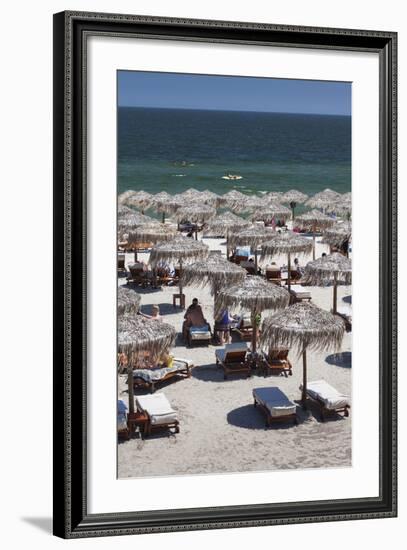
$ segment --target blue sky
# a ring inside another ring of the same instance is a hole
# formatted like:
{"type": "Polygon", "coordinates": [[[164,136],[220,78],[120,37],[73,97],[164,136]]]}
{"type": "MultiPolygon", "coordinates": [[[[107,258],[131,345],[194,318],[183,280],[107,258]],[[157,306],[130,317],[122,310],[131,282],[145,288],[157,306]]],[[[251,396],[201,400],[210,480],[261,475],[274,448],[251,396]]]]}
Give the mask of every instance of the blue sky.
{"type": "Polygon", "coordinates": [[[233,77],[130,71],[118,71],[118,106],[222,110],[276,112],[318,114],[351,115],[351,84],[344,82],[332,82],[243,77],[233,77]]]}

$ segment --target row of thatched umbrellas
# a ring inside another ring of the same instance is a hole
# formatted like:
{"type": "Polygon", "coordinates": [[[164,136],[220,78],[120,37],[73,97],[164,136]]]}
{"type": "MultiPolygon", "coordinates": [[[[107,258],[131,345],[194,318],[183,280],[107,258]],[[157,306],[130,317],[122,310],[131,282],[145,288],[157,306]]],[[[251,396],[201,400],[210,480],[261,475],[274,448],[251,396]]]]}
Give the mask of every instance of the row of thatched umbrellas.
{"type": "MultiPolygon", "coordinates": [[[[261,346],[276,347],[290,347],[297,345],[303,356],[304,373],[303,401],[306,393],[306,349],[327,349],[331,345],[338,346],[343,336],[344,325],[340,318],[309,304],[297,304],[288,308],[289,294],[285,289],[270,284],[258,277],[246,277],[246,271],[216,254],[208,256],[208,247],[201,242],[184,238],[167,226],[159,228],[157,222],[128,208],[127,204],[146,210],[151,204],[148,194],[139,192],[136,199],[130,192],[121,196],[119,208],[119,231],[126,234],[128,243],[151,242],[159,243],[151,251],[150,263],[156,268],[160,262],[179,262],[182,272],[180,280],[180,293],[184,284],[209,284],[216,299],[215,312],[220,308],[239,305],[243,309],[250,309],[253,322],[261,311],[284,309],[263,322],[261,346]]],[[[119,289],[118,304],[118,315],[119,351],[127,354],[129,365],[129,410],[134,413],[132,370],[145,350],[155,357],[170,349],[175,342],[176,332],[172,326],[165,323],[157,323],[133,314],[139,308],[139,296],[131,289],[119,289]]],[[[255,226],[231,213],[220,214],[224,220],[215,220],[214,209],[221,204],[215,194],[207,195],[204,214],[199,215],[189,206],[188,216],[200,223],[211,217],[214,223],[206,231],[224,232],[231,246],[249,245],[256,249],[260,245],[263,258],[284,252],[288,253],[288,265],[290,274],[290,253],[310,252],[310,241],[290,232],[274,234],[266,227],[255,226]]],[[[339,280],[350,283],[351,265],[344,265],[345,257],[329,256],[318,261],[307,264],[306,275],[314,284],[324,284],[330,280],[334,282],[334,313],[336,309],[336,287],[339,280]]],[[[261,208],[267,212],[263,199],[260,204],[254,200],[247,206],[238,206],[242,199],[237,191],[230,191],[228,200],[236,203],[235,209],[261,208]]],[[[350,228],[344,226],[335,233],[334,227],[326,237],[328,243],[336,243],[341,239],[345,239],[350,228]]],[[[170,207],[161,212],[177,212],[181,206],[167,194],[163,192],[158,199],[170,207]]],[[[274,216],[288,214],[282,210],[277,214],[276,204],[263,219],[275,211],[274,216]]],[[[256,350],[256,329],[253,333],[252,350],[256,350]]],[[[175,216],[179,220],[185,219],[181,211],[175,216]]],[[[197,192],[190,192],[190,198],[197,197],[197,192]]],[[[299,201],[303,198],[291,196],[299,201]]]]}
{"type": "MultiPolygon", "coordinates": [[[[204,242],[186,238],[164,226],[152,227],[146,224],[136,232],[130,232],[128,236],[128,242],[144,240],[158,242],[152,248],[150,255],[150,263],[153,269],[157,269],[160,263],[178,263],[180,267],[180,294],[182,294],[183,286],[196,283],[203,285],[210,283],[212,291],[215,295],[226,282],[233,284],[245,275],[245,270],[229,261],[218,254],[211,254],[208,259],[209,249],[204,242]]],[[[287,254],[288,290],[291,286],[291,256],[307,253],[314,249],[312,243],[307,239],[296,233],[289,231],[279,233],[265,227],[255,225],[247,226],[228,237],[228,241],[232,247],[250,245],[255,250],[255,266],[257,271],[257,250],[260,245],[261,260],[265,260],[280,254],[287,254]]],[[[333,308],[336,312],[336,290],[338,281],[348,282],[351,272],[351,262],[341,254],[334,254],[307,264],[305,278],[312,284],[326,283],[332,280],[334,287],[334,301],[333,308]]]]}
{"type": "MultiPolygon", "coordinates": [[[[289,293],[283,288],[269,284],[260,278],[248,276],[241,284],[224,288],[218,295],[215,307],[215,312],[227,307],[239,306],[250,310],[254,324],[257,314],[265,310],[278,310],[277,312],[265,318],[262,324],[261,345],[264,349],[296,348],[302,356],[303,365],[302,402],[304,406],[307,398],[307,350],[320,351],[339,350],[346,327],[342,319],[311,304],[301,302],[288,307],[289,293]]],[[[119,312],[118,321],[118,350],[127,356],[128,366],[129,412],[134,414],[133,368],[137,366],[141,356],[147,351],[153,360],[166,352],[175,344],[176,330],[171,325],[150,320],[140,316],[129,315],[129,311],[119,312]]],[[[252,352],[256,351],[257,330],[253,330],[252,352]]],[[[126,295],[126,306],[131,298],[126,295]]]]}
{"type": "MultiPolygon", "coordinates": [[[[210,285],[212,293],[215,297],[215,316],[221,309],[238,306],[242,309],[250,311],[254,328],[257,315],[265,310],[278,310],[284,308],[279,317],[268,318],[263,322],[262,333],[262,346],[277,347],[291,347],[301,342],[302,348],[304,374],[303,395],[306,390],[306,349],[326,349],[329,345],[337,343],[343,327],[343,322],[335,316],[309,304],[297,304],[287,309],[290,296],[286,289],[269,283],[262,278],[246,276],[246,271],[217,254],[208,255],[207,245],[182,237],[158,245],[152,253],[152,263],[156,265],[161,261],[172,261],[176,258],[201,259],[185,266],[181,279],[183,284],[210,285]]],[[[146,319],[137,317],[133,324],[134,316],[128,315],[137,311],[139,304],[139,296],[131,289],[119,289],[118,305],[119,321],[119,351],[126,353],[129,359],[129,392],[132,392],[132,370],[141,352],[146,351],[155,356],[170,348],[175,338],[175,330],[165,323],[153,324],[146,319]]],[[[334,284],[334,301],[333,312],[336,313],[337,285],[339,279],[348,284],[351,282],[351,261],[338,253],[307,264],[305,275],[312,284],[325,284],[333,280],[334,284]]],[[[257,330],[253,330],[252,351],[256,351],[257,330]]],[[[130,413],[134,408],[132,393],[128,396],[130,400],[130,413]]],[[[284,247],[290,238],[283,233],[284,247]]],[[[292,239],[301,238],[293,234],[292,239]]]]}
{"type": "MultiPolygon", "coordinates": [[[[225,212],[216,216],[216,194],[209,191],[201,192],[194,190],[189,190],[190,201],[187,205],[164,192],[160,193],[156,203],[159,211],[171,212],[178,223],[186,219],[197,224],[205,224],[205,235],[210,236],[216,236],[222,233],[227,239],[227,251],[229,257],[229,237],[244,227],[248,227],[250,222],[231,212],[225,212]],[[193,201],[200,195],[204,195],[214,206],[206,204],[204,199],[197,203],[193,201]]],[[[123,193],[119,202],[118,225],[119,240],[126,239],[128,247],[137,248],[137,244],[141,242],[150,242],[155,243],[173,238],[175,234],[175,229],[167,227],[163,228],[157,221],[126,206],[128,204],[142,208],[147,205],[148,193],[142,191],[123,193]]],[[[238,212],[252,211],[251,221],[262,221],[266,224],[275,219],[286,219],[290,213],[289,209],[278,203],[265,201],[264,198],[246,196],[237,191],[231,191],[232,201],[231,206],[238,212]],[[243,199],[235,195],[242,195],[243,199]]],[[[337,224],[331,217],[315,209],[295,218],[295,223],[299,228],[311,230],[313,237],[313,259],[315,259],[315,235],[317,230],[326,230],[337,224]]],[[[293,189],[289,194],[289,198],[296,198],[301,201],[307,196],[293,189]]],[[[325,190],[329,193],[339,195],[335,191],[325,190]]],[[[187,190],[183,195],[189,194],[187,190]]]]}
{"type": "Polygon", "coordinates": [[[232,190],[223,195],[219,195],[209,190],[201,191],[192,188],[173,196],[164,191],[154,195],[142,190],[138,191],[129,190],[121,194],[118,199],[119,204],[139,208],[143,214],[146,209],[151,208],[162,214],[165,222],[165,214],[173,214],[184,207],[195,204],[204,205],[214,208],[227,207],[238,213],[245,212],[253,212],[264,209],[263,215],[268,220],[274,217],[287,218],[291,213],[293,218],[297,204],[304,204],[313,208],[320,208],[325,211],[343,214],[351,214],[351,193],[340,194],[330,189],[326,189],[309,198],[306,194],[294,189],[284,192],[273,192],[267,193],[260,197],[255,195],[246,195],[237,190],[232,190]],[[282,205],[289,204],[290,209],[282,205]]]}

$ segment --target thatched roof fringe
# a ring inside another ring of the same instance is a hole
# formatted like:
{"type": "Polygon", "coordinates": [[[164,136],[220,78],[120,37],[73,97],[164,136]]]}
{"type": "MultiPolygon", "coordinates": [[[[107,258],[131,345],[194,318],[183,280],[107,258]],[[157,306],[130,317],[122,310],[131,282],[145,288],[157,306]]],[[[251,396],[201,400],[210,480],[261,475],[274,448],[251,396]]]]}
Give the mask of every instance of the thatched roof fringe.
{"type": "Polygon", "coordinates": [[[297,348],[299,354],[304,350],[311,350],[319,352],[331,350],[336,351],[340,349],[345,329],[345,323],[340,317],[323,310],[314,305],[306,303],[297,303],[265,319],[262,324],[261,343],[262,349],[297,348]]]}
{"type": "Polygon", "coordinates": [[[123,315],[118,317],[118,351],[127,355],[130,366],[136,366],[141,354],[148,351],[154,359],[166,352],[174,345],[177,333],[174,327],[166,323],[148,319],[141,316],[133,316],[123,315]]]}
{"type": "Polygon", "coordinates": [[[118,315],[131,314],[131,313],[135,314],[138,312],[141,300],[141,296],[135,290],[127,288],[120,286],[118,289],[118,294],[117,301],[118,299],[117,307],[118,315]]]}

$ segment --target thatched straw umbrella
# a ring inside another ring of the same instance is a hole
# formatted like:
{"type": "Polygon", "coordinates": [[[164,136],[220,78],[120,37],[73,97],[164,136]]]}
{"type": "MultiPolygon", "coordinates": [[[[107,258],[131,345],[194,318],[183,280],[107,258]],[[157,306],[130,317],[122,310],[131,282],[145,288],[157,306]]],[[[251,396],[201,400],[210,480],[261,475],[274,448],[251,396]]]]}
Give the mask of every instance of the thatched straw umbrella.
{"type": "Polygon", "coordinates": [[[341,345],[345,329],[345,323],[341,318],[319,308],[313,304],[301,302],[293,305],[265,319],[262,324],[261,347],[268,349],[290,348],[296,347],[303,358],[303,366],[302,403],[305,407],[307,396],[307,361],[306,354],[307,350],[322,351],[332,350],[337,351],[341,345]]]}
{"type": "Polygon", "coordinates": [[[121,205],[126,205],[126,201],[131,197],[134,195],[135,191],[133,190],[128,190],[118,195],[118,204],[121,205]]]}
{"type": "Polygon", "coordinates": [[[228,307],[238,307],[251,312],[251,317],[253,330],[252,343],[252,352],[256,351],[257,332],[256,321],[256,316],[265,310],[276,310],[287,307],[290,299],[290,295],[284,288],[271,284],[262,278],[251,276],[247,276],[245,280],[241,283],[222,289],[217,296],[215,304],[215,316],[228,307]]]}
{"type": "Polygon", "coordinates": [[[276,191],[274,192],[270,192],[263,195],[263,199],[264,198],[266,202],[275,202],[280,203],[282,202],[281,199],[284,193],[280,191],[276,191]]]}
{"type": "Polygon", "coordinates": [[[244,200],[236,203],[232,210],[239,213],[246,212],[252,212],[261,208],[265,206],[264,198],[253,195],[251,196],[246,196],[244,200]]]}
{"type": "Polygon", "coordinates": [[[312,208],[318,208],[325,209],[328,205],[337,200],[341,198],[341,194],[328,188],[323,191],[317,193],[306,201],[304,205],[309,206],[312,208]]]}
{"type": "Polygon", "coordinates": [[[346,284],[351,284],[352,278],[352,261],[339,253],[335,253],[310,262],[306,265],[304,275],[304,281],[309,284],[316,285],[324,285],[333,281],[333,313],[337,313],[337,286],[338,282],[343,282],[346,284]]]}
{"type": "Polygon", "coordinates": [[[153,197],[151,194],[143,190],[138,191],[128,191],[120,195],[118,199],[120,204],[124,204],[128,206],[133,206],[137,208],[140,208],[142,213],[151,205],[153,197]]]}
{"type": "Polygon", "coordinates": [[[288,268],[288,277],[287,284],[289,290],[291,287],[291,254],[293,253],[298,254],[311,252],[312,248],[312,242],[305,238],[300,236],[297,234],[292,232],[286,231],[287,232],[275,233],[272,238],[267,241],[262,243],[261,248],[261,258],[263,259],[277,255],[275,254],[287,253],[288,258],[287,262],[288,268]]]}
{"type": "MultiPolygon", "coordinates": [[[[196,224],[200,223],[202,224],[216,215],[216,209],[215,209],[208,205],[200,203],[201,204],[194,204],[187,206],[182,206],[175,212],[174,216],[178,223],[179,223],[185,220],[196,224]]],[[[195,239],[197,239],[197,228],[195,231],[195,239]]]]}
{"type": "Polygon", "coordinates": [[[204,235],[213,237],[222,236],[226,237],[227,241],[227,258],[229,258],[230,237],[236,232],[237,232],[243,228],[250,226],[250,222],[229,211],[227,211],[209,220],[204,229],[204,235]]]}
{"type": "Polygon", "coordinates": [[[157,243],[163,241],[167,241],[175,238],[178,234],[176,230],[170,227],[166,226],[158,222],[142,225],[138,227],[133,231],[129,232],[128,239],[129,245],[133,244],[142,243],[157,243]]]}
{"type": "Polygon", "coordinates": [[[151,201],[151,205],[154,209],[157,212],[162,214],[162,223],[165,223],[165,216],[167,212],[166,203],[172,200],[172,198],[170,194],[164,191],[154,194],[151,201]]]}
{"type": "Polygon", "coordinates": [[[180,269],[179,292],[181,296],[183,291],[182,284],[182,277],[183,265],[185,261],[194,261],[208,257],[209,251],[208,246],[200,241],[196,241],[190,238],[183,237],[182,234],[167,242],[162,242],[155,245],[151,250],[149,261],[155,270],[160,262],[170,262],[179,261],[180,269]]]}
{"type": "Polygon", "coordinates": [[[223,201],[224,199],[226,205],[233,210],[235,209],[236,205],[243,201],[247,199],[247,195],[244,194],[234,189],[230,191],[229,191],[223,195],[222,194],[223,201]]]}
{"type": "Polygon", "coordinates": [[[217,208],[226,204],[226,199],[225,199],[221,196],[209,190],[205,190],[201,193],[201,198],[200,196],[199,200],[203,200],[204,203],[214,207],[215,208],[217,208]]]}
{"type": "Polygon", "coordinates": [[[230,235],[229,240],[230,246],[234,248],[241,246],[250,246],[254,250],[255,258],[255,267],[256,273],[258,266],[258,254],[257,250],[259,245],[268,240],[276,233],[273,230],[267,227],[256,224],[242,229],[230,235]]]}
{"type": "Polygon", "coordinates": [[[197,200],[198,200],[202,198],[202,192],[194,188],[190,188],[185,191],[181,193],[180,192],[180,196],[184,201],[197,200]]]}
{"type": "MultiPolygon", "coordinates": [[[[163,241],[167,241],[175,238],[178,234],[176,230],[158,222],[154,222],[154,223],[142,225],[133,230],[128,233],[127,242],[127,246],[136,245],[140,243],[157,243],[163,241]]],[[[135,260],[137,260],[137,249],[135,252],[135,260]]]]}
{"type": "Polygon", "coordinates": [[[336,221],[324,214],[318,210],[315,209],[296,217],[295,222],[300,228],[306,229],[311,231],[313,236],[313,259],[315,259],[315,234],[318,229],[322,230],[333,225],[336,221]]]}
{"type": "Polygon", "coordinates": [[[154,219],[141,213],[134,210],[128,209],[132,211],[123,214],[118,216],[118,230],[119,238],[123,238],[124,234],[128,234],[130,230],[131,231],[143,225],[156,223],[154,219]]]}
{"type": "MultiPolygon", "coordinates": [[[[331,246],[341,247],[351,239],[352,233],[352,226],[350,222],[344,222],[342,223],[336,223],[331,227],[326,229],[323,233],[323,237],[322,242],[331,246]]],[[[348,248],[345,253],[348,257],[348,248]]]]}
{"type": "Polygon", "coordinates": [[[120,286],[118,289],[118,300],[117,307],[118,315],[131,314],[131,313],[136,314],[139,309],[141,297],[135,290],[127,288],[120,286]]]}
{"type": "Polygon", "coordinates": [[[326,208],[326,212],[335,214],[346,217],[348,220],[351,218],[352,204],[352,200],[350,196],[346,193],[346,194],[342,195],[339,199],[330,203],[326,208]]]}
{"type": "Polygon", "coordinates": [[[118,217],[127,215],[134,214],[135,210],[123,204],[119,203],[118,202],[118,206],[117,211],[118,217]]]}
{"type": "Polygon", "coordinates": [[[262,221],[265,223],[270,223],[274,219],[281,219],[285,220],[291,213],[290,209],[278,203],[268,202],[265,206],[264,202],[261,208],[255,210],[251,217],[252,221],[262,221]]]}
{"type": "Polygon", "coordinates": [[[292,211],[292,219],[294,219],[296,205],[304,203],[308,199],[308,195],[297,190],[291,189],[283,194],[280,200],[281,203],[288,203],[292,211]]]}
{"type": "Polygon", "coordinates": [[[230,262],[222,256],[218,254],[210,254],[207,259],[196,262],[185,266],[182,277],[182,284],[186,286],[190,285],[205,286],[209,284],[211,287],[211,294],[216,297],[221,288],[227,285],[237,284],[243,281],[246,276],[246,270],[237,265],[230,262]]]}
{"type": "Polygon", "coordinates": [[[153,359],[158,357],[169,350],[174,345],[177,333],[174,327],[166,323],[148,319],[139,315],[135,316],[123,315],[118,316],[118,352],[126,354],[128,361],[128,380],[129,402],[129,412],[134,413],[133,372],[133,368],[136,366],[141,354],[148,351],[153,359]]]}

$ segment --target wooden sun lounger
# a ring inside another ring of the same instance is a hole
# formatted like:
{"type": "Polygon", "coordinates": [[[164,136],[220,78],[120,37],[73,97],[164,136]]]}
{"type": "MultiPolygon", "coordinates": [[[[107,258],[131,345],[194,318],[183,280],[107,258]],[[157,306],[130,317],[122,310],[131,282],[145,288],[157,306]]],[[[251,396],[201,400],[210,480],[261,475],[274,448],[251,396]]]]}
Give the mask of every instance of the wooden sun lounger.
{"type": "Polygon", "coordinates": [[[137,284],[143,286],[147,286],[152,283],[146,272],[141,265],[136,264],[132,264],[128,266],[129,270],[129,274],[127,278],[127,282],[137,284]]]}
{"type": "Polygon", "coordinates": [[[149,436],[154,430],[169,430],[173,433],[179,433],[179,424],[178,415],[169,402],[164,393],[159,393],[159,394],[140,396],[136,397],[136,404],[139,417],[138,419],[141,436],[149,436]]]}
{"type": "Polygon", "coordinates": [[[243,374],[250,378],[251,374],[251,369],[250,364],[246,361],[247,349],[247,345],[242,343],[233,343],[231,344],[226,344],[225,348],[216,350],[215,352],[216,360],[216,364],[222,368],[224,373],[224,379],[226,380],[229,375],[243,374]]]}
{"type": "Polygon", "coordinates": [[[174,358],[172,367],[165,367],[153,369],[135,369],[133,372],[133,384],[135,390],[142,389],[147,389],[150,393],[154,393],[158,386],[171,379],[176,379],[191,378],[191,370],[193,367],[193,363],[185,359],[174,358]]]}
{"type": "Polygon", "coordinates": [[[167,285],[171,282],[173,284],[175,280],[175,276],[170,275],[169,270],[168,270],[164,268],[160,268],[158,269],[157,270],[157,283],[159,286],[163,285],[167,285]]]}
{"type": "Polygon", "coordinates": [[[245,262],[248,261],[248,256],[242,255],[233,255],[231,258],[231,260],[232,262],[238,264],[239,266],[241,262],[245,262]]]}
{"type": "Polygon", "coordinates": [[[248,318],[243,316],[240,321],[235,330],[240,336],[243,341],[250,341],[252,340],[253,330],[251,319],[248,318]]]}
{"type": "Polygon", "coordinates": [[[193,344],[202,343],[208,346],[212,340],[212,334],[210,330],[209,325],[206,325],[207,328],[201,327],[189,327],[187,331],[187,341],[188,347],[192,347],[193,344]]]}
{"type": "Polygon", "coordinates": [[[281,285],[282,281],[282,277],[281,270],[279,269],[266,269],[265,275],[266,279],[267,280],[275,284],[281,285]]]}
{"type": "Polygon", "coordinates": [[[249,261],[242,261],[240,264],[240,266],[244,268],[247,272],[247,273],[251,275],[255,275],[257,274],[254,263],[249,261]]]}
{"type": "Polygon", "coordinates": [[[296,404],[289,400],[285,394],[278,387],[264,387],[253,389],[254,406],[259,408],[266,417],[266,426],[270,427],[274,423],[292,421],[297,424],[296,404]]]}
{"type": "Polygon", "coordinates": [[[266,353],[263,354],[263,366],[267,373],[276,374],[284,374],[285,378],[288,375],[292,375],[292,365],[288,357],[289,349],[273,349],[266,353]]]}
{"type": "MultiPolygon", "coordinates": [[[[320,380],[312,382],[308,382],[307,387],[307,398],[309,399],[319,407],[322,421],[325,421],[326,417],[336,414],[343,413],[344,417],[348,417],[350,408],[349,397],[345,395],[341,394],[324,380],[320,380]]],[[[302,390],[302,384],[299,389],[302,390]]]]}
{"type": "Polygon", "coordinates": [[[291,304],[300,302],[305,301],[310,302],[312,298],[311,293],[310,291],[298,284],[293,284],[295,285],[291,285],[291,287],[289,291],[291,296],[290,298],[290,302],[291,304]]]}

